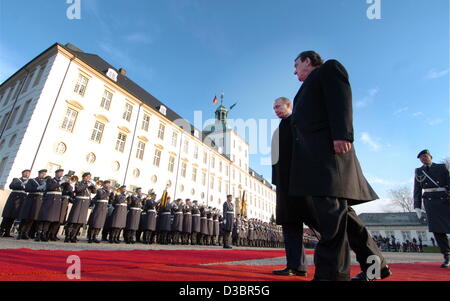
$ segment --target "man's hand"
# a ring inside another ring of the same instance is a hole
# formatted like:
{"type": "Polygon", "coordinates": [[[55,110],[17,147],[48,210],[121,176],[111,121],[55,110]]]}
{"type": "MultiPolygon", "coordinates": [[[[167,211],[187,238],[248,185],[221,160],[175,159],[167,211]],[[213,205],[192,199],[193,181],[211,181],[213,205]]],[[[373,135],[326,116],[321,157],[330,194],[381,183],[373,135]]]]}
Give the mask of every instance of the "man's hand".
{"type": "Polygon", "coordinates": [[[352,144],[352,143],[348,141],[344,140],[334,140],[333,142],[334,146],[334,150],[336,153],[337,154],[344,154],[351,150],[352,144]]]}
{"type": "Polygon", "coordinates": [[[415,209],[418,219],[421,219],[422,214],[422,210],[419,208],[415,208],[415,209]]]}

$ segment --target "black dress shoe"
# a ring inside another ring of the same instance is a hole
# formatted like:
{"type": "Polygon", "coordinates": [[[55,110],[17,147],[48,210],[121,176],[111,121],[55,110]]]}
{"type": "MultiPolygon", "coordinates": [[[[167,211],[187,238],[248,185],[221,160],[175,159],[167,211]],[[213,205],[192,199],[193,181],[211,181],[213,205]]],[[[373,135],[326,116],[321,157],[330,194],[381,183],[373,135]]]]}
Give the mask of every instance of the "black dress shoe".
{"type": "MultiPolygon", "coordinates": [[[[378,279],[369,279],[369,278],[366,273],[365,271],[361,272],[357,275],[352,278],[351,281],[374,281],[378,279]]],[[[383,279],[384,279],[392,275],[392,271],[390,270],[389,266],[386,266],[380,270],[380,278],[383,279]]]]}
{"type": "Polygon", "coordinates": [[[449,268],[450,266],[450,256],[445,256],[444,258],[444,262],[442,263],[440,267],[443,268],[449,268]]]}
{"type": "Polygon", "coordinates": [[[232,249],[232,247],[230,246],[225,246],[222,248],[228,249],[232,249]]]}
{"type": "Polygon", "coordinates": [[[64,243],[66,243],[70,242],[70,238],[66,237],[64,241],[64,243]]]}
{"type": "Polygon", "coordinates": [[[272,273],[276,275],[285,276],[301,276],[305,277],[307,276],[307,272],[297,270],[288,268],[286,268],[282,270],[274,270],[272,273]]]}

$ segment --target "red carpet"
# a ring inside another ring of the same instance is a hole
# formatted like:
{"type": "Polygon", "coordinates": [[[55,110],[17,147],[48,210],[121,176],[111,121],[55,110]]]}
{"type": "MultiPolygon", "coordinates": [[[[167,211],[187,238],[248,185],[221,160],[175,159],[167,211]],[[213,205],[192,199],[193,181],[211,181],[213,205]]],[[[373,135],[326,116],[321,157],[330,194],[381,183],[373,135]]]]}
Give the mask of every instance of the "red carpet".
{"type": "MultiPolygon", "coordinates": [[[[165,280],[180,281],[224,281],[237,280],[241,281],[274,280],[291,280],[296,281],[310,280],[314,273],[314,266],[309,267],[308,277],[279,277],[271,274],[272,269],[284,268],[280,266],[257,266],[220,264],[216,265],[202,265],[200,264],[245,260],[270,258],[284,256],[284,250],[259,250],[255,249],[243,250],[144,250],[122,251],[99,251],[95,250],[81,251],[60,251],[17,249],[2,249],[0,253],[0,281],[28,280],[32,281],[67,280],[65,272],[68,266],[65,259],[71,255],[78,255],[81,260],[81,280],[110,280],[133,281],[165,280]]],[[[414,281],[439,280],[450,281],[450,270],[440,269],[437,263],[412,263],[404,264],[389,264],[395,274],[386,280],[409,280],[414,281]]],[[[359,273],[359,267],[354,266],[351,274],[359,273]]]]}

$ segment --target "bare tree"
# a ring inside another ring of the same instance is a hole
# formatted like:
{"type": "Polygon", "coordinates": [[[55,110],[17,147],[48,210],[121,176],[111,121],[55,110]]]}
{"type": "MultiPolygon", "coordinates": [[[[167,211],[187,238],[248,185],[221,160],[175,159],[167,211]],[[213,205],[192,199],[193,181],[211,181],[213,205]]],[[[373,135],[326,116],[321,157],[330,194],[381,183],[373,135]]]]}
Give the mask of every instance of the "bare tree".
{"type": "Polygon", "coordinates": [[[444,164],[448,167],[446,168],[450,170],[450,157],[447,157],[443,159],[443,161],[442,159],[440,163],[444,164]]]}
{"type": "Polygon", "coordinates": [[[414,202],[411,189],[407,186],[403,186],[398,188],[392,189],[388,191],[391,197],[391,205],[392,207],[401,208],[402,212],[414,212],[414,202]]]}

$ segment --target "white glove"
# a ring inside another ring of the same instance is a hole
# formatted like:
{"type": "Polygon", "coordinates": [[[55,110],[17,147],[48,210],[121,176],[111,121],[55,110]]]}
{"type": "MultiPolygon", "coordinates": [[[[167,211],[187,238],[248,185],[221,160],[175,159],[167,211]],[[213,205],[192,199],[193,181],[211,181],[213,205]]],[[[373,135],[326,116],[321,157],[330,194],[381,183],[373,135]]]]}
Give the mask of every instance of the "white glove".
{"type": "Polygon", "coordinates": [[[418,219],[421,219],[422,215],[422,210],[419,208],[415,208],[415,209],[418,219]]]}

